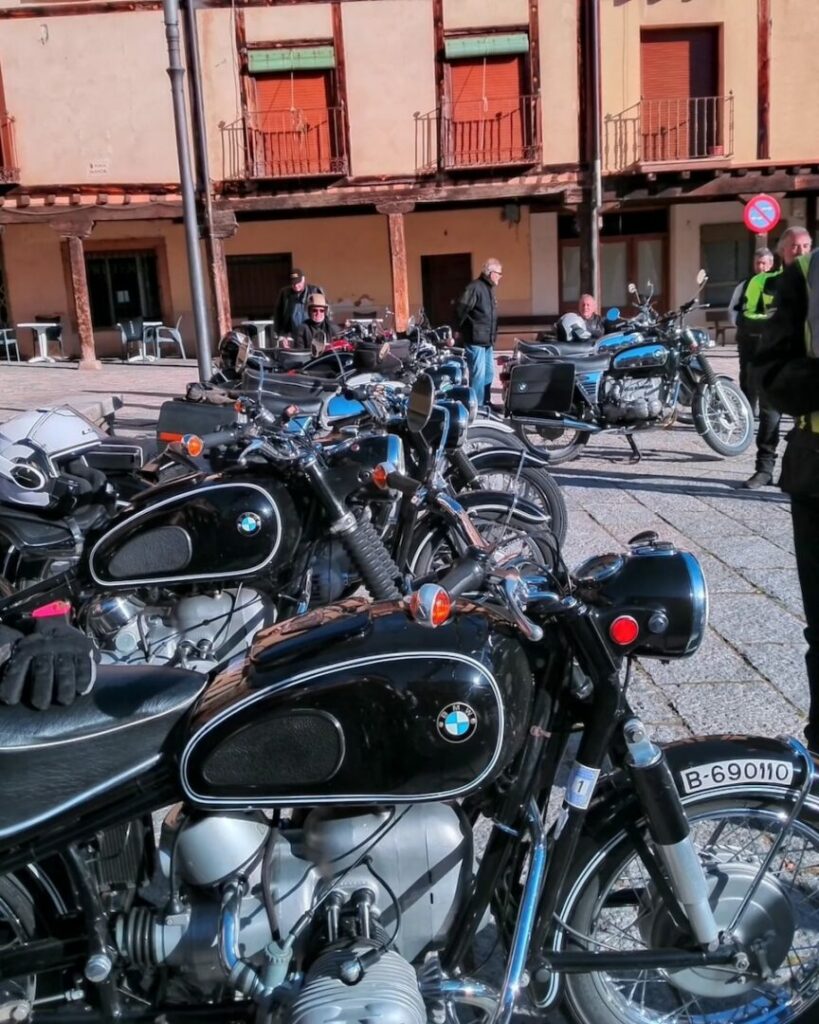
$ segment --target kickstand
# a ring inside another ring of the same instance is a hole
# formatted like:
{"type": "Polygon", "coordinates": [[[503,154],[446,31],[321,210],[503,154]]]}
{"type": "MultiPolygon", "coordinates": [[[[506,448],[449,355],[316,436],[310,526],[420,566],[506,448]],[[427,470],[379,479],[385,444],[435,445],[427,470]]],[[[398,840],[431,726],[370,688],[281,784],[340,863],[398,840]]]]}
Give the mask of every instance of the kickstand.
{"type": "Polygon", "coordinates": [[[641,453],[636,442],[636,441],[631,433],[627,433],[625,436],[630,447],[632,454],[630,460],[631,463],[636,464],[641,460],[641,453]]]}

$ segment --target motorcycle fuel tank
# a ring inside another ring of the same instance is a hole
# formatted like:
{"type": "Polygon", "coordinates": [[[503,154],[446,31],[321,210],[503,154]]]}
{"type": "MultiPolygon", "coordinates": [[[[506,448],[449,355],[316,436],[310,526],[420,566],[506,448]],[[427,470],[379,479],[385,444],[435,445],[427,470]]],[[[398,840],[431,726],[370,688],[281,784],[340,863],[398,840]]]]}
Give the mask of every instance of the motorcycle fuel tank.
{"type": "Polygon", "coordinates": [[[645,369],[654,370],[665,365],[669,357],[669,351],[664,345],[658,343],[654,344],[641,344],[619,352],[613,357],[611,366],[613,370],[634,372],[636,370],[645,369]]]}
{"type": "Polygon", "coordinates": [[[102,586],[126,586],[220,580],[250,575],[291,557],[295,538],[290,536],[297,527],[295,512],[284,487],[268,480],[264,486],[245,480],[225,482],[206,477],[193,486],[189,478],[182,484],[156,490],[156,500],[143,502],[115,523],[93,546],[89,559],[90,575],[102,586]]]}
{"type": "Polygon", "coordinates": [[[259,634],[249,659],[217,676],[199,704],[181,766],[183,786],[192,802],[211,807],[263,806],[280,804],[389,803],[455,799],[487,785],[516,754],[524,737],[534,685],[525,649],[507,624],[473,605],[434,631],[413,621],[400,603],[349,601],[282,623],[259,634]]]}

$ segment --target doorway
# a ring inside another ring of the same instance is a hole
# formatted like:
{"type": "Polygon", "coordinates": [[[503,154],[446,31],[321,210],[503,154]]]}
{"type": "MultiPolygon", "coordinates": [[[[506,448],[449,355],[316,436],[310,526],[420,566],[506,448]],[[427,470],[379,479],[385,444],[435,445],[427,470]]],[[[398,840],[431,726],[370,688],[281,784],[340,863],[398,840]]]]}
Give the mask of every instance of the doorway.
{"type": "Polygon", "coordinates": [[[448,325],[458,327],[454,322],[454,304],[472,278],[472,253],[456,253],[421,256],[422,297],[423,305],[432,326],[448,325]]]}

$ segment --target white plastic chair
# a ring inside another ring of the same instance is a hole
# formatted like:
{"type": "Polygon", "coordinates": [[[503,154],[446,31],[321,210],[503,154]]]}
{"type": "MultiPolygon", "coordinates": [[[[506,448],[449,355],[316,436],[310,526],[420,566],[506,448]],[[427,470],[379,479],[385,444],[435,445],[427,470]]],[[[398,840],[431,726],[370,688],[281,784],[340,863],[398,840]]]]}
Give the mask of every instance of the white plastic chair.
{"type": "Polygon", "coordinates": [[[181,314],[177,320],[175,327],[166,326],[164,324],[152,329],[151,333],[150,342],[154,343],[157,357],[161,358],[161,345],[167,345],[178,346],[182,359],[187,358],[185,352],[181,334],[180,327],[183,317],[181,314]]]}
{"type": "Polygon", "coordinates": [[[15,336],[15,332],[14,328],[0,328],[0,344],[4,349],[6,361],[11,361],[11,355],[12,351],[17,362],[21,362],[18,344],[15,336]]]}

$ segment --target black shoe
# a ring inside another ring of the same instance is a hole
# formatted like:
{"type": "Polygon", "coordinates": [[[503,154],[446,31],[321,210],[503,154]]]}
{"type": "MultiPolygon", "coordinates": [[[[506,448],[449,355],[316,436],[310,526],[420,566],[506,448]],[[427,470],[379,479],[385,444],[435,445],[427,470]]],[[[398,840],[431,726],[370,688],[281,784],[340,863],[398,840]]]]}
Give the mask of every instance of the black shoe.
{"type": "Polygon", "coordinates": [[[772,484],[772,474],[764,471],[756,471],[750,478],[742,483],[741,487],[748,489],[758,489],[772,484]]]}

